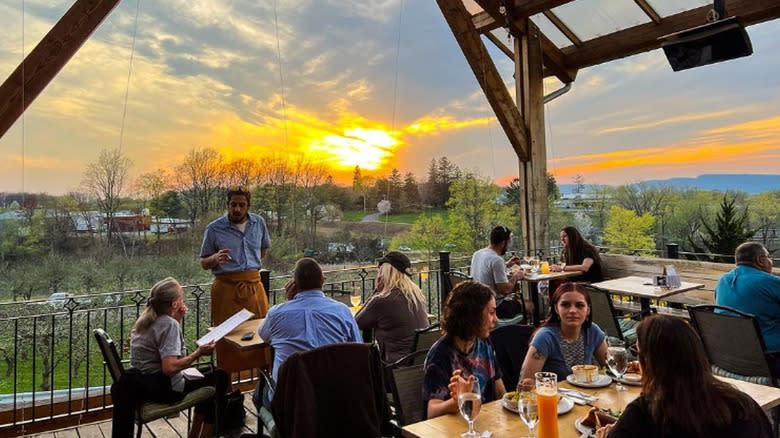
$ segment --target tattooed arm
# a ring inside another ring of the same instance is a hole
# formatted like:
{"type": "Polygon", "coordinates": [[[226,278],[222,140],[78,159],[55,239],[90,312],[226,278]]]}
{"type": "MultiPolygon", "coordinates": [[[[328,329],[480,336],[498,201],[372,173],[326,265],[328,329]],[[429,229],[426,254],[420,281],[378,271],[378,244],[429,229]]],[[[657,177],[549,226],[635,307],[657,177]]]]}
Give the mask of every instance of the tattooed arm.
{"type": "Polygon", "coordinates": [[[520,382],[534,384],[534,374],[542,370],[546,359],[532,344],[527,353],[522,366],[520,376],[520,382]]]}

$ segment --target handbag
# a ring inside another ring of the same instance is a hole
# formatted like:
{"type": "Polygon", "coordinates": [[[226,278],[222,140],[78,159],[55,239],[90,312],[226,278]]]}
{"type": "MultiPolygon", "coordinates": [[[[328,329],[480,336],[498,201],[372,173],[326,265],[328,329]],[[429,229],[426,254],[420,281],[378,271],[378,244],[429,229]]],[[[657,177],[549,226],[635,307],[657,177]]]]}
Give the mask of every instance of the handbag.
{"type": "Polygon", "coordinates": [[[244,406],[244,396],[238,389],[225,396],[224,407],[220,413],[221,421],[221,428],[224,430],[229,430],[243,427],[246,414],[244,406]]]}

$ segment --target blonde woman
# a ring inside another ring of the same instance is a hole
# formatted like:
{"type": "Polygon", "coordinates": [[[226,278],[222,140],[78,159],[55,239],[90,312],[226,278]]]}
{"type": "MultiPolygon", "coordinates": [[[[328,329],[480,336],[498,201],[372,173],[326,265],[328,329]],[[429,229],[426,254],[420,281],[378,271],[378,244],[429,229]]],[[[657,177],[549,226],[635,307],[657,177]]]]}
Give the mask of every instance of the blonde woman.
{"type": "Polygon", "coordinates": [[[394,361],[412,352],[415,330],[429,326],[426,308],[426,300],[421,290],[411,278],[411,262],[407,256],[399,252],[391,252],[378,260],[377,286],[375,292],[361,310],[356,314],[356,320],[361,330],[373,329],[375,338],[383,348],[385,361],[394,361]]]}
{"type": "MultiPolygon", "coordinates": [[[[120,411],[129,412],[129,423],[118,422],[115,414],[114,430],[118,426],[132,433],[133,403],[154,401],[152,402],[172,403],[180,401],[188,393],[204,386],[216,386],[218,397],[222,396],[227,392],[228,376],[223,370],[217,369],[205,373],[205,377],[197,380],[186,380],[181,371],[189,367],[201,356],[211,354],[215,346],[213,342],[199,347],[192,354],[187,354],[182,333],[181,322],[188,310],[184,302],[183,288],[172,276],[155,283],[151,290],[146,306],[132,329],[130,343],[130,363],[132,367],[129,374],[133,376],[133,395],[130,406],[120,406],[120,411]]],[[[209,401],[196,406],[189,437],[212,437],[215,420],[214,403],[209,401]]]]}

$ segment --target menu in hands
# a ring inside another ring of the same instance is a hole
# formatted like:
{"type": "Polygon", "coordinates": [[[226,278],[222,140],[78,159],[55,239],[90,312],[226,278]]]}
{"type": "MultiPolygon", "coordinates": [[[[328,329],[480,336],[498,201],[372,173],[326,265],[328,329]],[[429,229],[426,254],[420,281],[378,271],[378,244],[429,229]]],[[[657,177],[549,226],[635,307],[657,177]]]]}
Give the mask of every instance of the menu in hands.
{"type": "Polygon", "coordinates": [[[218,326],[209,331],[208,333],[196,341],[197,346],[201,346],[210,343],[210,342],[219,340],[231,332],[239,325],[254,316],[254,314],[246,309],[242,309],[223,322],[218,326]]]}

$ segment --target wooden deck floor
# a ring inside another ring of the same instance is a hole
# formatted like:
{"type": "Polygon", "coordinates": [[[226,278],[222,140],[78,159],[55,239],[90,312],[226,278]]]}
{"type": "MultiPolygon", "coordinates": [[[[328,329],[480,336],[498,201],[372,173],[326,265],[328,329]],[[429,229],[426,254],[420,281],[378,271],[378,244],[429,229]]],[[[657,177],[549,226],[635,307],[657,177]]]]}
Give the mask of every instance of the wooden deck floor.
{"type": "MultiPolygon", "coordinates": [[[[30,437],[51,438],[111,438],[111,420],[99,422],[87,424],[39,434],[25,435],[30,437]]],[[[176,438],[187,437],[187,415],[186,411],[174,419],[159,419],[144,426],[143,438],[152,436],[151,431],[159,438],[176,438]]],[[[245,427],[243,431],[236,431],[229,436],[238,436],[242,433],[256,433],[258,424],[257,414],[251,399],[252,393],[245,393],[244,405],[246,409],[245,427]]]]}

